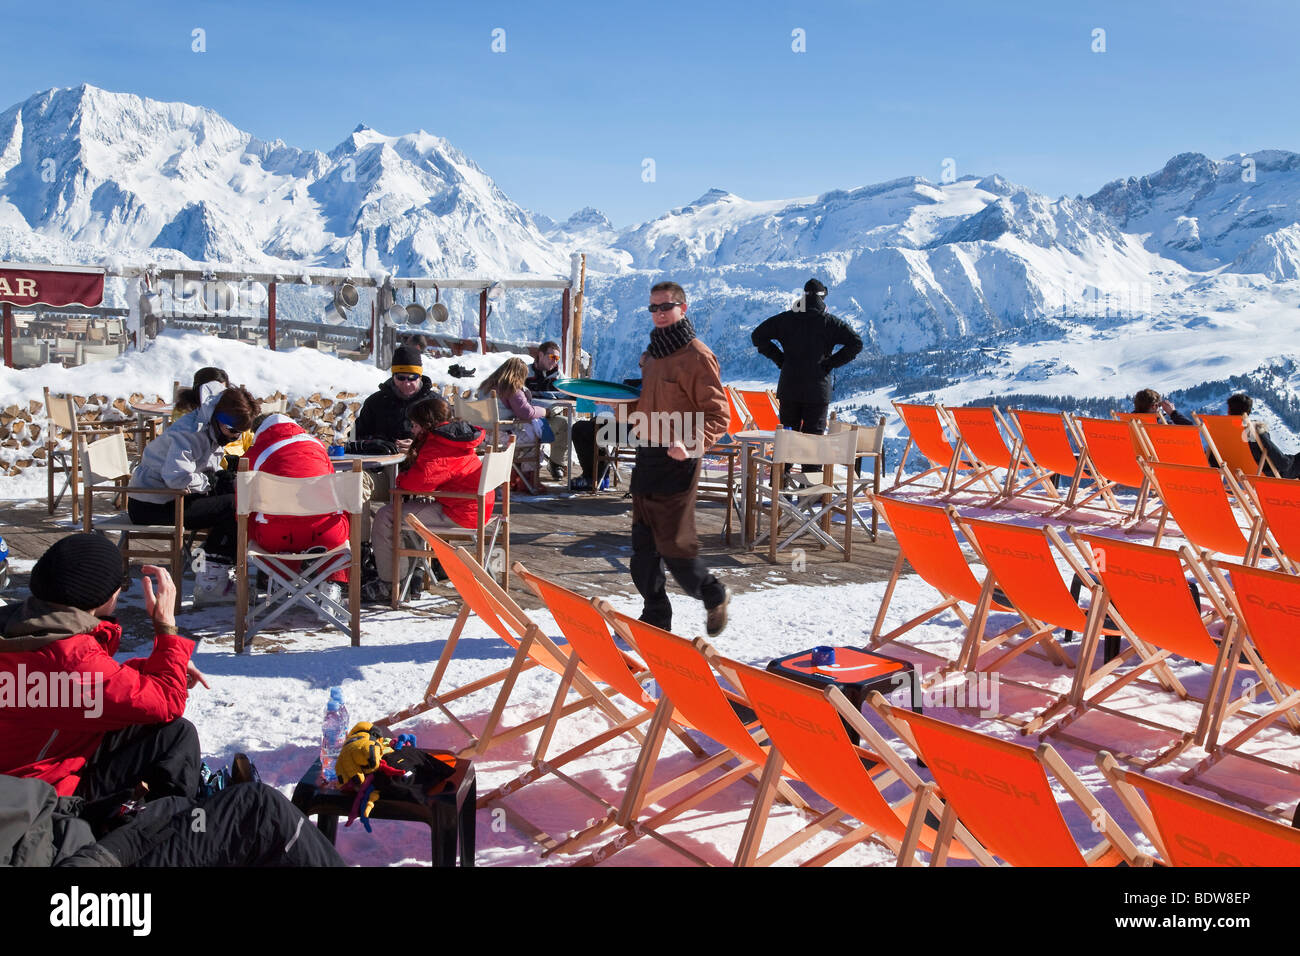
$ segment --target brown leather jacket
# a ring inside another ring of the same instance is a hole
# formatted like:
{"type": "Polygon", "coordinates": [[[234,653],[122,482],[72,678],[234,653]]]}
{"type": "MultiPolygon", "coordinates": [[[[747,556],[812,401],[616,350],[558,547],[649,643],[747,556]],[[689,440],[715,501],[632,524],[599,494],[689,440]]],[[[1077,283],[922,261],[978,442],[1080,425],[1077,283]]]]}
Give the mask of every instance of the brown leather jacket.
{"type": "Polygon", "coordinates": [[[629,424],[637,425],[637,433],[653,443],[665,446],[676,440],[684,441],[690,458],[699,458],[725,434],[730,420],[729,406],[721,384],[718,361],[710,349],[697,338],[666,357],[657,359],[644,352],[641,358],[642,381],[640,398],[629,407],[629,424]]]}

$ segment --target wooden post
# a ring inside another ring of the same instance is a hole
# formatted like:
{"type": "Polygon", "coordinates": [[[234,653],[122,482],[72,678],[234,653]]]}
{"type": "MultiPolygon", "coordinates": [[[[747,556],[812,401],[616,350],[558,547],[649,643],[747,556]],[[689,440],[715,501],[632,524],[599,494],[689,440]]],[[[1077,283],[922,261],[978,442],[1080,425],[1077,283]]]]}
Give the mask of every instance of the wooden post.
{"type": "Polygon", "coordinates": [[[561,308],[561,333],[560,342],[562,351],[560,368],[565,375],[572,376],[572,365],[569,335],[571,317],[570,312],[571,302],[569,289],[565,288],[562,293],[561,308]]]}
{"type": "Polygon", "coordinates": [[[585,254],[582,254],[581,261],[579,286],[574,299],[573,334],[574,348],[574,376],[581,376],[582,325],[585,291],[585,254]]]}
{"type": "Polygon", "coordinates": [[[13,369],[12,348],[12,304],[6,301],[3,305],[3,359],[5,367],[13,369]]]}
{"type": "Polygon", "coordinates": [[[486,355],[488,338],[487,327],[487,318],[488,306],[487,289],[485,288],[480,292],[479,313],[479,326],[480,348],[481,354],[486,355]]]}
{"type": "Polygon", "coordinates": [[[268,284],[267,324],[268,334],[268,345],[271,351],[277,350],[276,327],[277,304],[276,291],[276,282],[272,281],[268,284]]]}

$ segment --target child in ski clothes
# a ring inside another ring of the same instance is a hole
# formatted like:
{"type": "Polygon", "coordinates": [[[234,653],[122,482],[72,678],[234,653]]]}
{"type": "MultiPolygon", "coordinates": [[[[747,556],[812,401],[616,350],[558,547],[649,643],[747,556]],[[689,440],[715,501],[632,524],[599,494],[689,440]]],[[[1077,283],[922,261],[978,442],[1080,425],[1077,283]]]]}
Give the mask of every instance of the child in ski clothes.
{"type": "MultiPolygon", "coordinates": [[[[440,396],[434,396],[413,406],[409,415],[414,439],[406,461],[399,468],[397,488],[429,495],[435,500],[425,501],[407,498],[403,505],[403,514],[413,514],[429,528],[477,528],[478,504],[475,498],[439,498],[437,492],[472,493],[477,492],[482,465],[476,451],[485,436],[484,430],[453,417],[450,404],[440,396]]],[[[393,506],[389,503],[377,513],[373,522],[372,543],[379,578],[386,582],[393,581],[393,506]]],[[[495,503],[493,491],[484,498],[484,516],[490,515],[495,503]]],[[[404,565],[398,573],[406,573],[404,565]]]]}
{"type": "MultiPolygon", "coordinates": [[[[306,478],[333,475],[333,467],[324,445],[287,416],[279,413],[266,416],[256,430],[254,442],[248,452],[249,470],[287,477],[306,478]]],[[[255,513],[250,517],[249,532],[254,543],[264,550],[276,552],[303,552],[315,546],[331,549],[347,542],[350,529],[349,516],[343,512],[310,516],[292,516],[255,513]]],[[[347,569],[331,574],[329,580],[344,583],[348,580],[347,569]]]]}

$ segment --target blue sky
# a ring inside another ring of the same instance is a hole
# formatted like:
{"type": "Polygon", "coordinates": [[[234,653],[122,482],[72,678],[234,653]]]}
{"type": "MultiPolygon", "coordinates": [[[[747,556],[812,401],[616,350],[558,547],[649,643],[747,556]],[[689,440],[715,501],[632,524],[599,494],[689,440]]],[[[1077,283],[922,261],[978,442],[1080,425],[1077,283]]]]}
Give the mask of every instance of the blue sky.
{"type": "Polygon", "coordinates": [[[997,173],[1050,195],[1090,193],[1112,178],[1153,172],[1179,151],[1220,155],[1269,147],[1300,150],[1300,58],[1295,55],[1300,5],[1290,0],[1094,2],[971,2],[830,0],[802,3],[589,3],[391,3],[186,0],[58,3],[9,5],[0,42],[0,109],[51,86],[91,85],[212,107],[243,130],[306,148],[331,149],[360,122],[392,135],[422,128],[445,137],[479,163],[509,196],[529,208],[560,219],[586,204],[602,209],[620,226],[652,218],[717,186],[756,200],[807,195],[915,174],[937,181],[948,157],[959,175],[997,173]],[[206,31],[206,52],[192,51],[195,28],[206,31]],[[493,30],[504,29],[505,52],[492,52],[493,30]],[[793,52],[794,30],[804,31],[807,52],[793,52]],[[1105,52],[1093,52],[1095,29],[1105,30],[1105,52]],[[646,158],[655,161],[655,180],[642,181],[646,158]]]}

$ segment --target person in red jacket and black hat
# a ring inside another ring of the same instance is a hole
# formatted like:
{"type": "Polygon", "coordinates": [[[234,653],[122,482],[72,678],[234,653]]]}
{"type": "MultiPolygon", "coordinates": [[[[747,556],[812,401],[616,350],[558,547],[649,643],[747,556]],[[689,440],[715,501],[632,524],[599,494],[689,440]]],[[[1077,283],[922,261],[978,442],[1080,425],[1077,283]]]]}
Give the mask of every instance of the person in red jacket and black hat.
{"type": "Polygon", "coordinates": [[[197,731],[183,716],[190,687],[207,681],[190,660],[195,644],[177,634],[173,613],[175,586],[167,570],[146,565],[143,580],[145,607],[156,629],[152,654],[120,664],[114,659],[123,631],[112,617],[123,577],[120,551],[104,535],[83,533],[61,538],[37,561],[30,578],[31,598],[0,609],[0,773],[47,780],[61,796],[76,793],[91,801],[134,789],[142,780],[153,794],[194,794],[198,787],[200,758],[197,731]]]}
{"type": "MultiPolygon", "coordinates": [[[[477,492],[482,463],[475,451],[486,435],[483,429],[454,418],[450,404],[438,395],[412,406],[410,417],[414,441],[405,463],[400,466],[397,488],[430,494],[432,501],[406,500],[403,513],[413,514],[428,527],[435,530],[439,527],[477,528],[477,501],[464,498],[438,498],[437,492],[477,492]]],[[[372,543],[379,580],[368,585],[364,593],[365,600],[383,602],[389,600],[393,572],[393,508],[390,503],[376,513],[373,524],[372,543]]],[[[495,503],[493,492],[488,492],[484,503],[485,513],[490,514],[495,503]]]]}
{"type": "Polygon", "coordinates": [[[336,866],[343,862],[328,841],[278,792],[257,782],[251,764],[230,782],[242,785],[203,795],[198,731],[183,716],[190,688],[208,681],[192,662],[193,642],[177,634],[173,614],[175,586],[166,569],[144,566],[143,602],[156,630],[152,654],[120,664],[114,659],[123,631],[112,617],[122,583],[121,554],[104,535],[84,533],[61,538],[35,563],[30,580],[31,595],[24,603],[0,606],[0,775],[45,780],[60,798],[77,797],[83,802],[57,800],[54,817],[75,815],[89,824],[97,842],[83,847],[67,864],[82,866],[236,866],[269,865],[336,866]],[[204,812],[204,827],[194,827],[198,808],[204,812]]]}

